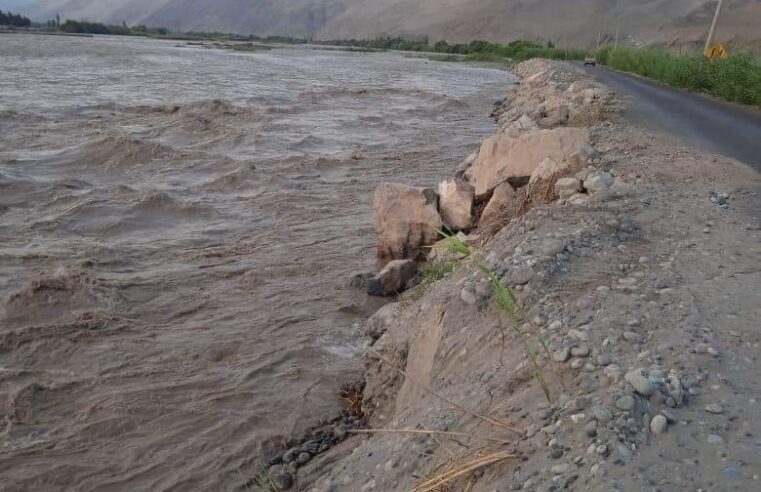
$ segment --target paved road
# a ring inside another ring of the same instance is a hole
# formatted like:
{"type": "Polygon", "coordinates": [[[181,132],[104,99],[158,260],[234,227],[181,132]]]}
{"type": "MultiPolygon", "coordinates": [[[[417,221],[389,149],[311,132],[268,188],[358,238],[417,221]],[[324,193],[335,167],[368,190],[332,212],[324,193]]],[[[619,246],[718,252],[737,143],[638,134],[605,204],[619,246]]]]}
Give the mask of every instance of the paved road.
{"type": "Polygon", "coordinates": [[[743,162],[761,172],[761,111],[754,109],[748,109],[732,104],[722,102],[698,95],[669,88],[663,85],[599,67],[585,67],[595,78],[617,92],[633,97],[625,115],[632,122],[656,131],[663,131],[673,134],[685,143],[707,151],[731,157],[743,162]]]}

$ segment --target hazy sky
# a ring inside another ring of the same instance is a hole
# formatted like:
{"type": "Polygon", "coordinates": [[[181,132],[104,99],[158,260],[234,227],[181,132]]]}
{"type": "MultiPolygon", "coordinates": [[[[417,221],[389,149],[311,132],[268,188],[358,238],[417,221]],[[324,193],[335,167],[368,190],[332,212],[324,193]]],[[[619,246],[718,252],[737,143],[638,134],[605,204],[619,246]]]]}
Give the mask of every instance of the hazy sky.
{"type": "Polygon", "coordinates": [[[25,5],[30,4],[35,0],[0,0],[0,8],[11,9],[19,7],[25,5]]]}

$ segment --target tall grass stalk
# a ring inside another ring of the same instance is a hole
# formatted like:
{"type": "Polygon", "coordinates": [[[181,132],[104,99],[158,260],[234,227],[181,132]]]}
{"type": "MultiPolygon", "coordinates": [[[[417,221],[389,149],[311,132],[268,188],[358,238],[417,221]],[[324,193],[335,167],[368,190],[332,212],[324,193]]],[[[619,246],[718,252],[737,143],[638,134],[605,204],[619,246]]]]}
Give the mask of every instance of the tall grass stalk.
{"type": "MultiPolygon", "coordinates": [[[[532,366],[532,373],[534,377],[540,385],[547,400],[551,402],[550,390],[540,366],[526,336],[520,329],[520,325],[524,318],[522,310],[517,304],[515,295],[487,265],[480,261],[476,261],[476,265],[487,277],[495,292],[495,301],[499,310],[506,314],[509,319],[509,324],[512,329],[521,339],[524,346],[524,351],[532,366]]],[[[546,352],[548,352],[547,346],[539,341],[546,352]]]]}

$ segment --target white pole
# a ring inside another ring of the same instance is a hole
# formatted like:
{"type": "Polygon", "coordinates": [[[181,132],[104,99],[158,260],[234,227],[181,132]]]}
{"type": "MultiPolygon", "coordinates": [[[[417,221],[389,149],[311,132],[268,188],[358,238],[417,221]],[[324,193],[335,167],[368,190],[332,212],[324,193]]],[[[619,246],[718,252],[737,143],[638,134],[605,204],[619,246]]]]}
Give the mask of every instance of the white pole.
{"type": "Polygon", "coordinates": [[[705,48],[705,52],[708,52],[713,43],[716,28],[720,17],[720,13],[722,8],[723,0],[719,0],[717,7],[710,30],[707,39],[705,48]]]}

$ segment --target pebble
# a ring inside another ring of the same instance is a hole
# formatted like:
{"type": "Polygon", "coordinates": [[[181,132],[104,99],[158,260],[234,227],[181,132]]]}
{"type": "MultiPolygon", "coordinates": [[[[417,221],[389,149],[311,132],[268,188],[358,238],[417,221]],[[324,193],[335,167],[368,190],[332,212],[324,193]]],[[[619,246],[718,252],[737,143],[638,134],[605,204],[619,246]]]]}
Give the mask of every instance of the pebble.
{"type": "Polygon", "coordinates": [[[718,403],[710,403],[712,404],[708,404],[705,408],[705,411],[712,414],[720,414],[724,413],[724,409],[722,405],[718,403]]]}
{"type": "Polygon", "coordinates": [[[558,350],[553,353],[552,357],[555,362],[564,363],[570,358],[571,352],[569,348],[565,347],[565,348],[558,350]]]}
{"type": "Polygon", "coordinates": [[[602,366],[607,366],[611,364],[612,360],[609,354],[600,354],[599,356],[598,354],[596,361],[597,365],[602,366]]]}
{"type": "Polygon", "coordinates": [[[598,422],[604,424],[612,420],[613,414],[611,410],[605,406],[598,406],[593,409],[594,415],[598,422]]]}
{"type": "Polygon", "coordinates": [[[644,374],[643,369],[634,369],[625,374],[625,380],[634,388],[636,392],[644,396],[649,396],[653,394],[655,389],[653,384],[644,374]]]}
{"type": "Polygon", "coordinates": [[[571,354],[573,357],[582,358],[589,356],[590,352],[590,348],[587,346],[578,346],[580,347],[575,347],[571,350],[571,354]]]}
{"type": "Polygon", "coordinates": [[[562,475],[568,472],[571,465],[567,464],[558,464],[560,465],[555,465],[550,468],[551,473],[555,475],[562,475]]]}
{"type": "Polygon", "coordinates": [[[476,284],[475,289],[475,293],[479,298],[486,299],[492,297],[493,289],[492,284],[488,281],[483,281],[476,284]]]}
{"type": "Polygon", "coordinates": [[[563,326],[561,321],[557,320],[551,322],[548,327],[550,330],[557,331],[561,329],[562,327],[563,326]]]}
{"type": "Polygon", "coordinates": [[[657,415],[650,421],[650,428],[653,434],[661,434],[666,431],[668,425],[667,418],[662,415],[657,415]]]}
{"type": "Polygon", "coordinates": [[[508,271],[507,278],[509,283],[516,285],[524,285],[530,282],[534,277],[535,273],[532,267],[528,265],[523,265],[512,268],[508,271]]]}
{"type": "Polygon", "coordinates": [[[283,462],[287,464],[288,463],[295,461],[299,454],[299,450],[295,448],[293,448],[289,450],[283,455],[283,462]]]}
{"type": "Polygon", "coordinates": [[[595,449],[595,452],[599,455],[603,456],[607,456],[610,452],[609,448],[607,444],[600,444],[602,445],[598,445],[595,449]]]}
{"type": "Polygon", "coordinates": [[[297,463],[301,465],[305,464],[309,462],[311,458],[311,455],[307,452],[301,452],[297,457],[295,461],[297,463]]]}
{"type": "Polygon", "coordinates": [[[460,296],[461,300],[467,304],[471,305],[475,305],[477,301],[477,297],[473,291],[466,287],[461,290],[460,296]]]}
{"type": "Polygon", "coordinates": [[[281,465],[276,465],[269,468],[269,479],[278,490],[289,490],[293,485],[293,476],[286,468],[281,465]]]}
{"type": "Polygon", "coordinates": [[[587,424],[585,428],[585,434],[589,437],[593,438],[597,436],[597,422],[593,421],[587,424]]]}
{"type": "Polygon", "coordinates": [[[584,363],[581,359],[575,359],[571,364],[571,368],[575,369],[579,369],[583,367],[584,363]]]}
{"type": "Polygon", "coordinates": [[[589,336],[586,332],[574,329],[572,329],[567,332],[567,334],[569,337],[580,341],[585,342],[589,340],[589,336]]]}
{"type": "Polygon", "coordinates": [[[709,434],[707,438],[707,443],[710,444],[716,445],[717,444],[722,444],[724,443],[724,439],[720,436],[716,434],[709,434]]]}
{"type": "Polygon", "coordinates": [[[550,457],[553,459],[558,459],[562,457],[564,453],[563,449],[559,448],[553,448],[550,453],[550,457]]]}
{"type": "Polygon", "coordinates": [[[742,472],[739,467],[733,466],[726,466],[722,471],[723,475],[728,478],[731,479],[735,479],[742,478],[742,472]]]}
{"type": "Polygon", "coordinates": [[[631,331],[624,331],[622,335],[624,339],[624,340],[629,341],[636,342],[640,342],[642,339],[641,335],[635,332],[631,331]]]}
{"type": "Polygon", "coordinates": [[[634,397],[630,395],[626,395],[616,400],[615,404],[617,408],[621,410],[628,411],[632,410],[636,406],[636,401],[634,397]]]}

